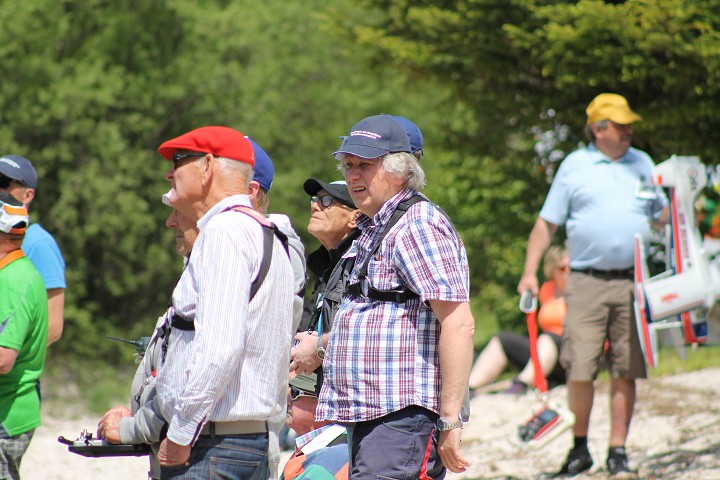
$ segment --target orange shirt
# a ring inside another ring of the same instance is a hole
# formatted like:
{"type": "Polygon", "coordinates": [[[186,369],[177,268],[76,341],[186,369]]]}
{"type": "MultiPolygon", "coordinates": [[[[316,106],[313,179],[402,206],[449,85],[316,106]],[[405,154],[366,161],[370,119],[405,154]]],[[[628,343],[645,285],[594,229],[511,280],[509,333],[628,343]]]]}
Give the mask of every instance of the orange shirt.
{"type": "Polygon", "coordinates": [[[553,333],[558,335],[562,335],[563,327],[563,321],[566,310],[566,306],[564,300],[555,298],[555,281],[547,281],[542,284],[539,294],[540,308],[538,315],[538,322],[540,327],[544,332],[553,333]]]}

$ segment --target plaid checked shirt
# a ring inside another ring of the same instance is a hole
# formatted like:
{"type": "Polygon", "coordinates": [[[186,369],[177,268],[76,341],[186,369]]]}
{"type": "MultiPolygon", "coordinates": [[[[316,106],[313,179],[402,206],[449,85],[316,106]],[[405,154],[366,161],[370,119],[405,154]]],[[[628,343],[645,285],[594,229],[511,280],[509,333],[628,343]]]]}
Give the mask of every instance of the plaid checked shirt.
{"type": "MultiPolygon", "coordinates": [[[[418,405],[438,413],[441,387],[441,378],[438,348],[440,324],[427,303],[432,299],[454,302],[469,302],[469,271],[465,248],[448,219],[430,202],[424,201],[414,204],[388,233],[368,265],[367,281],[376,289],[387,290],[408,287],[421,296],[402,303],[384,302],[351,295],[345,296],[335,318],[323,367],[325,376],[316,414],[316,418],[342,422],[357,422],[375,419],[412,405],[418,405]]],[[[399,204],[417,192],[405,189],[389,200],[373,219],[361,214],[357,225],[363,232],[346,256],[356,255],[355,268],[350,276],[349,284],[357,282],[357,270],[366,258],[376,236],[380,234],[399,204]]]]}

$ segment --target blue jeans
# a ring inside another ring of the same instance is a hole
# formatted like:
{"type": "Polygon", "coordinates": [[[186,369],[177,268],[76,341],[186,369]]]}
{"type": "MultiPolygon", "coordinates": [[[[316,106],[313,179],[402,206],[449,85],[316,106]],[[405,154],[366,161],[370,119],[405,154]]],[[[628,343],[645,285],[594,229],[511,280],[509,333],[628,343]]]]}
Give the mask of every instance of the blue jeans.
{"type": "Polygon", "coordinates": [[[438,415],[419,406],[411,406],[374,420],[347,425],[350,460],[350,480],[413,480],[417,479],[436,480],[445,478],[445,469],[437,452],[437,436],[435,425],[438,415]]]}
{"type": "Polygon", "coordinates": [[[189,460],[190,466],[161,467],[161,479],[194,480],[216,479],[231,480],[266,480],[268,473],[268,433],[255,434],[224,436],[219,435],[215,436],[204,435],[199,437],[192,449],[189,460]]]}

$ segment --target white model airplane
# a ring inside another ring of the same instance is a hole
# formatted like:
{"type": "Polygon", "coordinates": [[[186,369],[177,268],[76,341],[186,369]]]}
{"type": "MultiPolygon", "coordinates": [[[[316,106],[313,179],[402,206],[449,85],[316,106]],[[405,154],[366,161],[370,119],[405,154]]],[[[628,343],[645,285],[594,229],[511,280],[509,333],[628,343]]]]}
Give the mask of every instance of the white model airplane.
{"type": "MultiPolygon", "coordinates": [[[[644,240],[638,233],[635,245],[635,313],[640,340],[648,367],[654,368],[657,364],[657,330],[677,327],[682,328],[686,344],[701,343],[707,339],[706,313],[720,296],[720,272],[704,250],[701,236],[696,224],[695,205],[696,198],[709,181],[705,166],[695,156],[673,156],[655,167],[652,179],[652,185],[668,188],[670,199],[670,232],[666,244],[667,271],[649,278],[644,240]]],[[[638,188],[638,194],[643,195],[643,188],[638,188]]]]}

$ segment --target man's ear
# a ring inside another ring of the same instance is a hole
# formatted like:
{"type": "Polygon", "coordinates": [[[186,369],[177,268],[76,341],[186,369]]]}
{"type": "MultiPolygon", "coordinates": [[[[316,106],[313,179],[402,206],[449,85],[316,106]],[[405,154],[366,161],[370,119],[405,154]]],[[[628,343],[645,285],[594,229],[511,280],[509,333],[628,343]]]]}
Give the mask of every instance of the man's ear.
{"type": "Polygon", "coordinates": [[[248,195],[250,198],[251,205],[254,210],[256,207],[256,201],[257,195],[260,189],[259,183],[255,180],[251,180],[248,184],[248,195]]]}
{"type": "Polygon", "coordinates": [[[251,180],[248,185],[248,194],[252,200],[255,198],[260,188],[259,184],[256,180],[251,180]]]}
{"type": "Polygon", "coordinates": [[[211,154],[207,154],[197,163],[197,167],[200,173],[201,184],[205,186],[209,185],[213,175],[213,171],[217,166],[217,161],[215,157],[211,154]]]}
{"type": "Polygon", "coordinates": [[[21,200],[23,204],[27,206],[31,203],[34,198],[35,194],[35,189],[29,187],[24,189],[21,200]]]}
{"type": "Polygon", "coordinates": [[[357,219],[361,212],[360,210],[354,210],[350,219],[348,223],[348,228],[353,229],[357,227],[357,219]]]}

